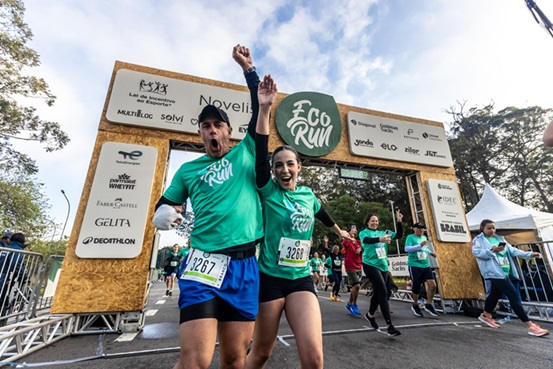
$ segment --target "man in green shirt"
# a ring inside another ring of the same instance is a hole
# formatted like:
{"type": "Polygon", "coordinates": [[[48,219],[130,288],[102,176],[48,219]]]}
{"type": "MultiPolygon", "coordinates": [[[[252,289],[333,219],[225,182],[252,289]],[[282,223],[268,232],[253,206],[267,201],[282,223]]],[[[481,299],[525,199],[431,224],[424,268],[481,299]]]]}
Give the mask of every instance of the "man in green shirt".
{"type": "Polygon", "coordinates": [[[426,282],[427,299],[424,308],[430,315],[435,316],[439,315],[432,304],[433,298],[436,291],[436,285],[433,273],[430,267],[428,256],[436,257],[436,255],[428,249],[428,242],[427,238],[424,234],[426,227],[420,223],[415,223],[413,226],[414,233],[407,236],[405,244],[405,250],[408,254],[408,265],[412,280],[412,288],[413,304],[411,309],[416,317],[424,317],[418,302],[422,284],[426,282]]]}
{"type": "MultiPolygon", "coordinates": [[[[181,343],[180,358],[174,369],[195,368],[208,368],[211,362],[217,338],[219,339],[221,368],[241,368],[244,364],[258,310],[259,274],[255,254],[257,242],[263,235],[261,206],[255,183],[255,129],[259,107],[257,96],[259,80],[248,48],[238,45],[233,48],[233,57],[243,70],[250,91],[252,114],[245,138],[232,148],[229,141],[233,131],[228,115],[216,105],[206,105],[198,116],[198,132],[207,154],[182,165],[158,203],[156,213],[173,212],[182,212],[182,206],[189,198],[195,215],[194,228],[190,236],[193,247],[179,274],[180,339],[181,343]]],[[[154,224],[167,224],[167,219],[160,219],[158,223],[154,215],[154,224]]]]}

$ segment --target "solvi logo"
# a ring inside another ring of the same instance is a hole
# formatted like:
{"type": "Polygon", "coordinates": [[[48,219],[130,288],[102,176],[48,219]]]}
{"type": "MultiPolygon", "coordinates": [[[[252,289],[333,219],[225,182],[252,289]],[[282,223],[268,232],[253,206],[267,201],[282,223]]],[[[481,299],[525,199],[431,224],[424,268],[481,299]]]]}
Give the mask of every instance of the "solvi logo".
{"type": "Polygon", "coordinates": [[[342,134],[342,127],[341,116],[335,101],[332,96],[314,92],[300,92],[286,97],[279,105],[276,112],[276,125],[279,133],[285,143],[295,148],[299,153],[314,157],[322,156],[332,152],[339,142],[342,134]]]}

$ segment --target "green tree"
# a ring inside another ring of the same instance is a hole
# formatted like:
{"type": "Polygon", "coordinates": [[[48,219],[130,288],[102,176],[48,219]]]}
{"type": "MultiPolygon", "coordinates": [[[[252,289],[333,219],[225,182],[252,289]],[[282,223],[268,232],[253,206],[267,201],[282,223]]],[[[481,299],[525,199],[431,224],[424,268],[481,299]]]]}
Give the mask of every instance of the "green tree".
{"type": "Polygon", "coordinates": [[[51,222],[47,212],[50,207],[46,199],[42,193],[42,184],[38,183],[32,176],[21,175],[17,176],[11,175],[7,173],[0,178],[0,229],[23,232],[29,239],[38,239],[44,236],[51,222]]]}
{"type": "Polygon", "coordinates": [[[42,120],[36,113],[36,109],[31,106],[23,106],[19,103],[26,98],[42,99],[49,107],[54,103],[55,99],[44,79],[25,74],[30,68],[40,66],[40,59],[38,53],[26,45],[33,35],[29,27],[23,20],[25,8],[22,0],[0,0],[0,167],[3,171],[10,170],[16,170],[29,174],[35,174],[38,170],[34,160],[29,156],[14,149],[11,144],[12,140],[36,141],[42,143],[47,152],[63,148],[70,141],[67,135],[60,127],[58,123],[42,120]]]}
{"type": "Polygon", "coordinates": [[[522,206],[527,206],[553,212],[553,195],[549,189],[553,183],[553,152],[545,148],[541,140],[541,136],[546,124],[551,118],[552,110],[534,106],[522,109],[514,107],[509,107],[495,113],[493,103],[482,108],[474,107],[465,112],[465,104],[459,104],[461,109],[451,108],[449,112],[453,118],[449,135],[449,143],[466,211],[470,211],[478,202],[485,182],[499,190],[510,200],[522,206]]]}

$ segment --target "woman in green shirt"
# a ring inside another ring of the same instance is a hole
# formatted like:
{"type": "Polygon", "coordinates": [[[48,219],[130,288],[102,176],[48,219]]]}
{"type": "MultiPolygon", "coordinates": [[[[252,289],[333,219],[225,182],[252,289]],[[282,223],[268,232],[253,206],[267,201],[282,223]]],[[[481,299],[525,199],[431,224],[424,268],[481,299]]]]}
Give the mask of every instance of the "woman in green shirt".
{"type": "Polygon", "coordinates": [[[318,252],[314,252],[313,257],[310,261],[311,269],[312,267],[313,278],[314,288],[316,293],[318,293],[318,289],[320,278],[320,270],[323,263],[322,259],[318,257],[318,252]]]}
{"type": "Polygon", "coordinates": [[[389,294],[390,278],[388,271],[388,246],[392,239],[400,239],[403,235],[403,231],[401,223],[403,216],[399,211],[396,212],[397,226],[397,232],[390,231],[378,230],[379,218],[377,214],[369,214],[365,220],[366,229],[360,232],[360,239],[362,243],[363,251],[363,270],[368,279],[372,282],[373,288],[373,295],[371,299],[369,311],[364,315],[374,329],[379,329],[374,314],[379,306],[388,327],[388,334],[394,336],[402,334],[392,325],[388,298],[389,294]]]}
{"type": "Polygon", "coordinates": [[[319,219],[339,236],[349,238],[348,232],[340,229],[321,206],[309,187],[295,186],[301,165],[298,153],[291,146],[280,146],[275,149],[269,162],[268,153],[269,117],[271,105],[277,94],[276,85],[270,76],[265,76],[259,86],[258,95],[260,105],[256,133],[256,180],[264,211],[265,236],[260,248],[259,262],[260,280],[259,311],[255,325],[251,352],[248,354],[244,368],[249,369],[263,368],[271,355],[276,340],[281,315],[284,311],[289,324],[294,333],[302,368],[323,368],[322,335],[322,325],[320,309],[310,276],[309,254],[315,218],[319,219]]]}

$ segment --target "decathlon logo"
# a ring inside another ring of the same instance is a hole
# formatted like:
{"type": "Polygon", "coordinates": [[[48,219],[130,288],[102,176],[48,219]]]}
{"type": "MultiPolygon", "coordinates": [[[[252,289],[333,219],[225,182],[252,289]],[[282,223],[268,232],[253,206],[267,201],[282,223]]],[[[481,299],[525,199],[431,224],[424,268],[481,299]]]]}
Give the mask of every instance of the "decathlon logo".
{"type": "Polygon", "coordinates": [[[137,241],[135,239],[127,238],[107,238],[85,237],[87,238],[83,239],[82,243],[86,245],[89,244],[119,244],[124,245],[133,244],[137,241]]]}
{"type": "Polygon", "coordinates": [[[300,92],[286,97],[279,105],[276,112],[276,123],[278,132],[283,139],[285,143],[295,148],[299,153],[311,156],[321,156],[330,153],[338,144],[340,140],[342,126],[340,113],[333,97],[328,95],[312,92],[300,92]]]}

